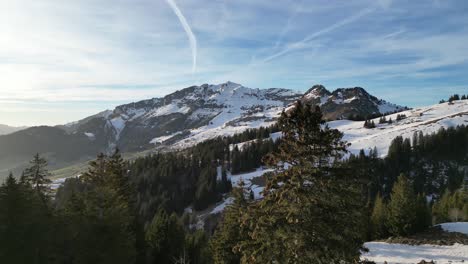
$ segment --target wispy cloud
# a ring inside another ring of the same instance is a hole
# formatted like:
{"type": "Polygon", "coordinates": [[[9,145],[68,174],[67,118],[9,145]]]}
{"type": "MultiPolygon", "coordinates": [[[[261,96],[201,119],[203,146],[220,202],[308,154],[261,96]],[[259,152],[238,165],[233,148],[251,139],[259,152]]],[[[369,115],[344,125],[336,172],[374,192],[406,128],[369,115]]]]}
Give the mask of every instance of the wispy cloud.
{"type": "MultiPolygon", "coordinates": [[[[371,0],[341,1],[306,0],[301,3],[291,0],[182,0],[130,0],[70,1],[50,0],[32,1],[26,0],[0,1],[0,123],[20,124],[57,123],[63,123],[84,117],[91,113],[110,108],[122,103],[161,96],[194,84],[223,82],[230,80],[252,87],[282,87],[304,90],[318,82],[331,88],[347,86],[363,86],[378,96],[414,87],[418,103],[438,101],[440,96],[425,92],[424,87],[462,87],[468,83],[468,51],[465,44],[468,40],[467,1],[441,1],[441,6],[423,1],[371,0]]],[[[411,98],[396,98],[395,103],[408,104],[411,98]]]]}
{"type": "Polygon", "coordinates": [[[295,50],[301,49],[307,46],[310,41],[320,36],[331,32],[339,28],[351,23],[372,12],[376,9],[373,8],[366,8],[354,15],[346,18],[340,21],[322,29],[309,35],[305,38],[298,42],[288,43],[284,49],[265,58],[261,61],[264,63],[268,62],[286,54],[295,50]]]}
{"type": "Polygon", "coordinates": [[[171,7],[178,18],[186,33],[189,40],[190,45],[192,53],[192,72],[195,73],[197,64],[197,40],[192,30],[185,17],[182,13],[180,9],[177,5],[174,0],[166,0],[166,1],[170,6],[171,7]]]}

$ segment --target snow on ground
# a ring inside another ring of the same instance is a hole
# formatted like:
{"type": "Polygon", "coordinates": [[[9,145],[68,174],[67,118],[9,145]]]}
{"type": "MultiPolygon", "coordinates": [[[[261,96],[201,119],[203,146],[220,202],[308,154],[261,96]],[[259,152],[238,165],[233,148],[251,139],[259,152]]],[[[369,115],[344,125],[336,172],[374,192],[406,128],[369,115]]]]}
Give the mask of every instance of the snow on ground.
{"type": "MultiPolygon", "coordinates": [[[[411,138],[415,132],[421,131],[425,134],[435,133],[442,127],[446,128],[464,124],[468,125],[468,100],[463,100],[459,101],[455,101],[453,105],[446,103],[404,111],[396,114],[388,115],[386,119],[392,119],[393,124],[378,124],[379,118],[373,120],[377,128],[369,129],[363,127],[364,121],[339,120],[328,122],[329,127],[338,129],[344,133],[344,140],[352,144],[349,148],[351,153],[357,154],[362,148],[368,153],[370,149],[376,147],[380,157],[386,156],[391,142],[396,136],[402,136],[405,138],[411,138]],[[407,117],[401,121],[396,121],[398,114],[403,114],[407,117]]],[[[241,97],[235,100],[231,103],[233,108],[226,112],[221,112],[209,125],[191,130],[191,136],[177,143],[175,148],[182,148],[190,146],[207,139],[213,138],[217,136],[227,136],[242,132],[249,128],[257,128],[261,126],[271,126],[275,121],[266,121],[263,119],[242,123],[237,126],[229,126],[225,124],[240,116],[243,111],[240,107],[233,107],[237,104],[246,106],[241,97]]],[[[269,117],[275,117],[281,112],[282,106],[276,106],[262,113],[269,117]]],[[[384,102],[382,104],[382,111],[387,110],[393,110],[397,106],[384,102]]],[[[276,139],[280,137],[282,133],[278,132],[272,134],[271,138],[276,139]]],[[[240,143],[237,147],[241,148],[245,143],[240,143]]]]}
{"type": "Polygon", "coordinates": [[[379,118],[373,119],[377,128],[369,129],[363,127],[363,121],[338,120],[329,122],[330,128],[336,128],[344,133],[344,140],[352,144],[349,148],[350,152],[357,154],[362,148],[368,152],[371,148],[376,147],[380,157],[386,156],[391,142],[396,136],[402,136],[405,138],[411,138],[414,132],[422,131],[425,135],[436,132],[442,127],[446,128],[464,124],[468,126],[468,100],[455,101],[453,105],[446,103],[410,110],[398,113],[406,115],[407,119],[396,121],[397,114],[393,114],[386,117],[387,121],[391,117],[393,124],[378,124],[379,118]]]}
{"type": "Polygon", "coordinates": [[[126,121],[120,116],[115,118],[114,118],[110,120],[110,123],[112,127],[113,127],[115,131],[115,136],[117,141],[120,137],[120,133],[122,132],[126,125],[126,121]]]}
{"type": "Polygon", "coordinates": [[[251,180],[255,178],[259,177],[268,172],[272,172],[274,170],[270,169],[267,169],[259,168],[252,172],[239,174],[233,175],[232,175],[228,173],[228,177],[229,177],[232,183],[233,187],[237,187],[241,180],[244,181],[244,182],[247,187],[251,185],[251,180]]]}
{"type": "Polygon", "coordinates": [[[185,114],[189,112],[190,110],[191,109],[187,106],[184,106],[180,107],[178,103],[180,102],[176,101],[174,102],[161,107],[157,108],[148,115],[153,116],[162,116],[171,114],[176,113],[180,113],[185,114]]]}
{"type": "Polygon", "coordinates": [[[67,178],[58,178],[58,179],[51,181],[53,182],[49,185],[52,190],[56,190],[64,183],[67,178]]]}
{"type": "MultiPolygon", "coordinates": [[[[443,231],[444,230],[448,232],[455,232],[462,233],[468,235],[468,222],[454,222],[452,223],[443,223],[439,225],[442,227],[443,231]]],[[[468,255],[468,252],[467,253],[468,255]]]]}
{"type": "Polygon", "coordinates": [[[233,197],[228,197],[221,203],[216,206],[210,213],[211,214],[216,214],[222,212],[223,212],[226,207],[227,206],[233,203],[234,199],[233,197]]]}
{"type": "Polygon", "coordinates": [[[395,264],[418,263],[422,260],[429,261],[433,260],[436,264],[461,263],[468,263],[468,245],[456,244],[449,246],[423,245],[414,246],[401,244],[393,244],[382,242],[368,242],[363,245],[369,249],[369,252],[362,255],[360,260],[367,260],[376,262],[378,264],[383,264],[385,261],[389,264],[395,264]]]}
{"type": "Polygon", "coordinates": [[[182,132],[180,131],[166,136],[157,137],[152,139],[150,142],[150,144],[152,144],[163,143],[163,142],[168,140],[177,135],[181,134],[182,132]]]}
{"type": "Polygon", "coordinates": [[[402,107],[391,103],[386,102],[386,101],[383,100],[377,105],[380,113],[391,113],[402,109],[402,107]]]}
{"type": "MultiPolygon", "coordinates": [[[[265,173],[273,171],[272,169],[267,169],[259,168],[252,172],[233,175],[231,175],[228,171],[227,175],[228,179],[230,179],[233,187],[237,187],[241,181],[244,181],[246,187],[250,188],[254,193],[254,199],[258,199],[262,198],[261,192],[263,191],[264,187],[253,184],[251,181],[255,178],[261,177],[265,173]]],[[[222,212],[228,205],[233,203],[234,200],[233,197],[226,197],[211,210],[208,214],[216,214],[222,212]]],[[[200,216],[203,217],[204,215],[200,216]]]]}
{"type": "Polygon", "coordinates": [[[91,140],[94,140],[95,139],[95,135],[94,134],[89,132],[85,132],[84,134],[91,140]]]}
{"type": "MultiPolygon", "coordinates": [[[[191,117],[195,118],[200,116],[215,116],[207,125],[191,130],[191,136],[175,144],[174,148],[185,148],[208,139],[220,136],[230,136],[244,131],[249,128],[258,128],[262,126],[267,127],[275,123],[274,119],[278,118],[284,107],[284,103],[279,100],[273,100],[270,96],[274,94],[278,95],[280,90],[276,89],[271,89],[263,90],[246,88],[239,84],[230,82],[220,85],[213,85],[208,88],[216,92],[207,99],[218,105],[224,105],[223,109],[215,109],[197,110],[191,117]],[[238,118],[246,118],[243,122],[238,118]]],[[[300,97],[300,93],[285,91],[288,96],[295,96],[300,97]]],[[[284,95],[284,91],[279,94],[284,95]]]]}

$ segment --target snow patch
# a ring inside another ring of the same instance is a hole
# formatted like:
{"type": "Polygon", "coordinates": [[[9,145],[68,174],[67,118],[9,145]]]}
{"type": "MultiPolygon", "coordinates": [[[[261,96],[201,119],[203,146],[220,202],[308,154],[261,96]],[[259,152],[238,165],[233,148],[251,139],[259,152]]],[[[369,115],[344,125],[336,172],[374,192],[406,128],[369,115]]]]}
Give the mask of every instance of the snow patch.
{"type": "Polygon", "coordinates": [[[95,135],[94,134],[89,132],[85,132],[84,134],[91,140],[94,140],[95,139],[95,135]]]}
{"type": "MultiPolygon", "coordinates": [[[[468,235],[468,222],[453,222],[451,223],[443,223],[439,225],[442,227],[443,231],[444,230],[448,232],[455,232],[462,233],[468,235]]],[[[467,253],[468,255],[468,252],[467,253]]]]}
{"type": "Polygon", "coordinates": [[[468,245],[456,244],[450,246],[420,245],[416,246],[400,244],[391,244],[383,242],[369,242],[364,244],[365,247],[369,249],[369,252],[362,254],[361,260],[367,260],[376,262],[378,264],[388,263],[389,264],[404,264],[409,263],[413,264],[418,263],[422,260],[428,261],[428,262],[432,260],[439,264],[458,263],[464,263],[468,261],[468,245]]]}
{"type": "Polygon", "coordinates": [[[182,134],[182,132],[180,131],[166,136],[157,137],[152,139],[149,143],[152,144],[160,144],[168,140],[177,135],[182,134]]]}

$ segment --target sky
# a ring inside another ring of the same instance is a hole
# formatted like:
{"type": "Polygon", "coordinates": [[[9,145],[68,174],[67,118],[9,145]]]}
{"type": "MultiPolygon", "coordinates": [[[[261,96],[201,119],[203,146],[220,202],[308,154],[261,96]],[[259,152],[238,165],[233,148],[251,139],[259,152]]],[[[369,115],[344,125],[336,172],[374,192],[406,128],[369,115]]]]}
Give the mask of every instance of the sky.
{"type": "Polygon", "coordinates": [[[279,87],[305,91],[315,84],[323,84],[330,90],[343,87],[363,87],[375,96],[399,104],[413,107],[433,104],[453,93],[468,94],[468,0],[355,0],[351,1],[325,0],[77,0],[70,1],[56,0],[0,0],[0,124],[15,125],[53,125],[71,122],[124,103],[161,96],[192,85],[224,83],[229,80],[253,88],[279,87]]]}

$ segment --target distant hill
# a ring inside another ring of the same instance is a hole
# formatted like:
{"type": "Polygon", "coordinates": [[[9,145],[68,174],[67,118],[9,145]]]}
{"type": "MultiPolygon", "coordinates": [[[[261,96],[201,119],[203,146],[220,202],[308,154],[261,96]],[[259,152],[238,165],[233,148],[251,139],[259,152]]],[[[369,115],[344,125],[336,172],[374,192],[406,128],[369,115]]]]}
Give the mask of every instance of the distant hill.
{"type": "Polygon", "coordinates": [[[5,135],[13,133],[27,128],[28,127],[14,127],[6,125],[0,124],[0,135],[5,135]]]}

